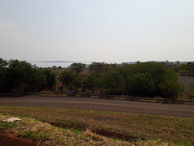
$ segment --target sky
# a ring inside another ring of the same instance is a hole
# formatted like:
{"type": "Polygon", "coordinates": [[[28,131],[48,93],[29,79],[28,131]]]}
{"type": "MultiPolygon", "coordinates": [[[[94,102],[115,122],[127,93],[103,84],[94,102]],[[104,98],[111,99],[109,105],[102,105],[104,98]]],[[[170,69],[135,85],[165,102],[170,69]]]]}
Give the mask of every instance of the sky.
{"type": "Polygon", "coordinates": [[[0,58],[7,60],[14,59],[30,61],[85,61],[108,62],[152,61],[194,61],[194,0],[0,0],[0,58]]]}

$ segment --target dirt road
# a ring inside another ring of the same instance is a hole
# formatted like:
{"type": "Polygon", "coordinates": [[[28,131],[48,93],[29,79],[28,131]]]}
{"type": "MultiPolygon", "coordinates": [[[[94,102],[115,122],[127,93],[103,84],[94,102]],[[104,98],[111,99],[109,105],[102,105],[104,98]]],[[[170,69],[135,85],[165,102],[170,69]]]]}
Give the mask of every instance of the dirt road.
{"type": "Polygon", "coordinates": [[[33,96],[35,97],[30,96],[30,97],[8,98],[0,98],[0,106],[28,106],[39,107],[60,108],[67,108],[86,109],[90,109],[102,111],[124,112],[131,113],[133,113],[155,115],[169,116],[182,117],[194,118],[194,105],[174,104],[151,103],[147,102],[143,102],[131,101],[124,100],[102,99],[91,98],[71,97],[41,97],[33,96]]]}

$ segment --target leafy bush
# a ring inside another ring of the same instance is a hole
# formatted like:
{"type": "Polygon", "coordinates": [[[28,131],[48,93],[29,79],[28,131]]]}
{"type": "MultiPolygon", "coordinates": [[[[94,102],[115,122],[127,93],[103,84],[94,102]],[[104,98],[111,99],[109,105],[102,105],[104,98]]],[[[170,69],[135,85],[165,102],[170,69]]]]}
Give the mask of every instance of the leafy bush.
{"type": "Polygon", "coordinates": [[[124,88],[124,79],[122,75],[118,72],[116,71],[112,71],[108,72],[105,76],[104,81],[104,88],[107,89],[108,89],[110,95],[111,94],[122,94],[122,92],[124,88]]]}
{"type": "Polygon", "coordinates": [[[47,70],[43,70],[43,73],[46,79],[46,83],[45,88],[46,90],[50,90],[53,91],[54,90],[55,80],[55,75],[53,71],[49,69],[45,69],[47,70]]]}
{"type": "Polygon", "coordinates": [[[155,84],[153,80],[149,74],[139,73],[135,74],[134,74],[130,76],[129,75],[126,81],[128,88],[127,87],[127,92],[133,95],[140,96],[149,96],[153,94],[153,92],[156,88],[155,84]]]}
{"type": "Polygon", "coordinates": [[[9,60],[11,61],[7,62],[0,58],[0,91],[1,93],[12,92],[38,92],[46,89],[50,91],[55,83],[55,76],[53,72],[47,70],[43,71],[36,67],[25,61],[13,60],[9,60]]]}
{"type": "Polygon", "coordinates": [[[32,66],[31,64],[26,62],[27,61],[10,60],[9,63],[9,73],[10,75],[8,79],[13,83],[12,86],[12,91],[17,92],[37,92],[43,90],[45,85],[46,85],[46,79],[41,69],[40,71],[36,66],[32,66]]]}
{"type": "Polygon", "coordinates": [[[82,83],[82,78],[78,73],[74,73],[70,71],[63,71],[60,75],[59,80],[62,82],[63,86],[64,88],[64,86],[70,91],[75,90],[76,92],[78,88],[81,87],[82,83]]]}
{"type": "Polygon", "coordinates": [[[123,66],[117,69],[120,74],[124,76],[125,82],[125,90],[127,94],[129,94],[137,96],[148,96],[155,97],[153,96],[170,97],[175,97],[179,95],[182,92],[183,88],[177,81],[178,80],[176,72],[171,68],[161,63],[150,62],[148,63],[140,63],[132,65],[129,65],[123,66]]]}
{"type": "Polygon", "coordinates": [[[78,73],[82,72],[83,69],[86,68],[86,65],[82,63],[75,63],[71,64],[69,68],[72,70],[70,71],[74,71],[78,73]]]}
{"type": "Polygon", "coordinates": [[[158,85],[159,89],[158,94],[159,94],[164,97],[169,97],[173,98],[171,97],[176,98],[183,90],[183,86],[180,85],[180,84],[173,80],[166,80],[162,82],[158,85]]]}
{"type": "Polygon", "coordinates": [[[83,83],[85,89],[86,88],[88,90],[89,90],[93,91],[101,88],[103,84],[103,79],[101,74],[94,72],[90,74],[91,75],[86,76],[83,83]]]}
{"type": "Polygon", "coordinates": [[[194,63],[190,62],[186,63],[188,64],[183,64],[179,65],[177,71],[180,75],[185,76],[194,76],[194,63]]]}
{"type": "Polygon", "coordinates": [[[8,64],[9,63],[1,58],[0,59],[0,93],[7,92],[9,92],[11,90],[9,86],[9,84],[10,84],[7,80],[9,76],[9,72],[7,66],[8,64]]]}
{"type": "Polygon", "coordinates": [[[91,73],[93,72],[100,73],[106,73],[115,69],[116,67],[116,65],[114,64],[109,64],[97,62],[93,62],[88,68],[91,73]]]}

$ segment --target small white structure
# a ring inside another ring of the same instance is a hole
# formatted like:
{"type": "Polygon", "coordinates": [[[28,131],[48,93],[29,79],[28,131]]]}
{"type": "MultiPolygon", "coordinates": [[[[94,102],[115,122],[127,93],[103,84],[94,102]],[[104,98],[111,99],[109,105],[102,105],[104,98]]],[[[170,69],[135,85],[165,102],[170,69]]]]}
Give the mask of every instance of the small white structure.
{"type": "Polygon", "coordinates": [[[20,121],[21,119],[14,117],[1,121],[3,122],[7,122],[11,123],[16,121],[20,121]]]}

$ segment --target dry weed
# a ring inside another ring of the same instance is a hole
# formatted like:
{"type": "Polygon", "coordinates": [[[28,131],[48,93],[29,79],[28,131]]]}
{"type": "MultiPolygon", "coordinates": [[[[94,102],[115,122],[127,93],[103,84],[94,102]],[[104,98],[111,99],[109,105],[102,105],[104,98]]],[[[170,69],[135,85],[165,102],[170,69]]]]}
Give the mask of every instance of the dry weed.
{"type": "MultiPolygon", "coordinates": [[[[91,130],[87,129],[88,130],[82,132],[74,129],[65,129],[56,127],[49,124],[38,121],[32,118],[28,118],[20,117],[22,121],[15,122],[15,127],[9,128],[4,130],[3,132],[13,133],[21,136],[25,136],[29,138],[32,138],[37,140],[41,143],[47,145],[56,145],[60,146],[65,145],[82,145],[86,146],[90,145],[97,146],[118,146],[122,145],[129,146],[141,145],[145,146],[152,145],[161,145],[165,146],[169,145],[166,143],[162,143],[158,141],[148,141],[130,142],[132,143],[125,141],[117,140],[110,138],[105,137],[92,132],[91,130]]],[[[14,116],[8,115],[4,115],[0,114],[0,119],[1,121],[8,118],[12,117],[14,116]]]]}

